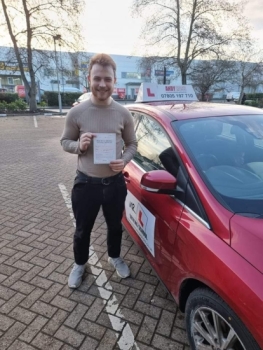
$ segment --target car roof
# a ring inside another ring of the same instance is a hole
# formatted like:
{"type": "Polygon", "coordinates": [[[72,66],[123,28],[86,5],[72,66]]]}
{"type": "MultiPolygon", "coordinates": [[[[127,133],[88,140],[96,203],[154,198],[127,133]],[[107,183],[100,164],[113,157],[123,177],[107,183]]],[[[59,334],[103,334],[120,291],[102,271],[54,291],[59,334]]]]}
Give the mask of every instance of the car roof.
{"type": "Polygon", "coordinates": [[[225,116],[238,115],[259,114],[263,114],[263,110],[253,107],[239,105],[235,105],[223,103],[199,102],[185,102],[187,103],[166,101],[164,102],[158,102],[136,103],[126,106],[131,110],[135,110],[153,113],[166,115],[171,121],[176,120],[182,120],[196,118],[214,117],[225,116]]]}

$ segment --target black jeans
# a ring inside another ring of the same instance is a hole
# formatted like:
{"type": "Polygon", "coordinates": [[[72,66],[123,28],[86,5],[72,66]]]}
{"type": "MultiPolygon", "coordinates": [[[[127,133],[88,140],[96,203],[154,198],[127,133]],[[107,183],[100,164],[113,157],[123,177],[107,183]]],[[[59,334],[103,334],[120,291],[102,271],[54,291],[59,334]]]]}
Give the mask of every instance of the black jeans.
{"type": "Polygon", "coordinates": [[[122,233],[122,226],[121,221],[124,209],[124,205],[127,192],[126,184],[122,173],[116,175],[112,177],[103,179],[91,178],[81,173],[77,172],[78,174],[75,179],[74,186],[72,190],[72,206],[76,222],[76,228],[74,236],[74,254],[75,262],[79,265],[83,265],[88,261],[89,255],[90,235],[101,205],[107,226],[107,239],[108,255],[113,258],[116,258],[120,256],[122,233]]]}

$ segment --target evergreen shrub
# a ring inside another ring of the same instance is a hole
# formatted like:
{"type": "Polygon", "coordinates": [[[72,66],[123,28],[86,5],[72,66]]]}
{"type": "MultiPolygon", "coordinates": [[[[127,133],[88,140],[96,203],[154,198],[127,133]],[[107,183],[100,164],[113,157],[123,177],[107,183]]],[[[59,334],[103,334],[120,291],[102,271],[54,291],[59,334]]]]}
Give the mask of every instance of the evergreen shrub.
{"type": "Polygon", "coordinates": [[[19,99],[19,97],[17,93],[4,93],[6,92],[2,93],[0,91],[0,102],[6,101],[4,102],[10,103],[15,101],[19,99]]]}
{"type": "MultiPolygon", "coordinates": [[[[72,106],[72,105],[75,101],[81,95],[80,93],[72,92],[64,92],[66,93],[61,92],[62,107],[63,106],[72,106]]],[[[49,106],[58,106],[58,92],[52,91],[45,91],[45,92],[42,97],[42,101],[43,99],[47,104],[49,106]]]]}

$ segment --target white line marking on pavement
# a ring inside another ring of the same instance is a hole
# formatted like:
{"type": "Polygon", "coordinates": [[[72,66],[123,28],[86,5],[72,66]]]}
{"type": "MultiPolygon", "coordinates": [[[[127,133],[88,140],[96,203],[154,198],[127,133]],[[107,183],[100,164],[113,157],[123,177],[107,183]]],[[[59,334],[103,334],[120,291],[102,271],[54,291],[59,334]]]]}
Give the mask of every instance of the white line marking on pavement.
{"type": "Polygon", "coordinates": [[[35,128],[39,127],[38,126],[36,116],[33,116],[35,128]]]}
{"type": "MultiPolygon", "coordinates": [[[[117,332],[121,332],[121,335],[118,341],[118,343],[120,350],[140,350],[136,342],[135,343],[134,335],[130,326],[128,322],[125,321],[125,318],[120,309],[116,296],[112,292],[112,287],[109,282],[107,277],[105,271],[103,271],[102,266],[98,261],[98,257],[94,250],[93,246],[91,244],[90,249],[94,252],[90,258],[89,261],[91,272],[94,273],[95,282],[98,287],[98,289],[100,296],[103,300],[104,304],[106,304],[106,310],[108,314],[113,330],[117,332]],[[97,266],[91,266],[94,264],[97,266]]],[[[66,205],[70,213],[70,216],[73,220],[73,224],[75,228],[75,222],[73,212],[72,213],[71,199],[67,190],[64,184],[60,183],[58,185],[66,205]]],[[[116,333],[116,337],[119,338],[119,333],[116,333]]]]}

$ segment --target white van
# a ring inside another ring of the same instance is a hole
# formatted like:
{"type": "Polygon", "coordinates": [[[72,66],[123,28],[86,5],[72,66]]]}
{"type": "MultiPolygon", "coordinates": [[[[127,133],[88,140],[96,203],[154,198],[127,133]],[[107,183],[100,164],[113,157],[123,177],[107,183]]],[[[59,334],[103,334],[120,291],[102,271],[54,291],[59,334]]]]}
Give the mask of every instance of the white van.
{"type": "Polygon", "coordinates": [[[84,92],[79,89],[74,87],[70,87],[64,86],[65,87],[61,87],[61,93],[66,92],[74,92],[82,94],[84,92]]]}
{"type": "Polygon", "coordinates": [[[87,92],[83,94],[72,104],[73,107],[79,104],[80,103],[85,101],[86,100],[90,99],[90,98],[92,94],[91,92],[87,92]]]}

